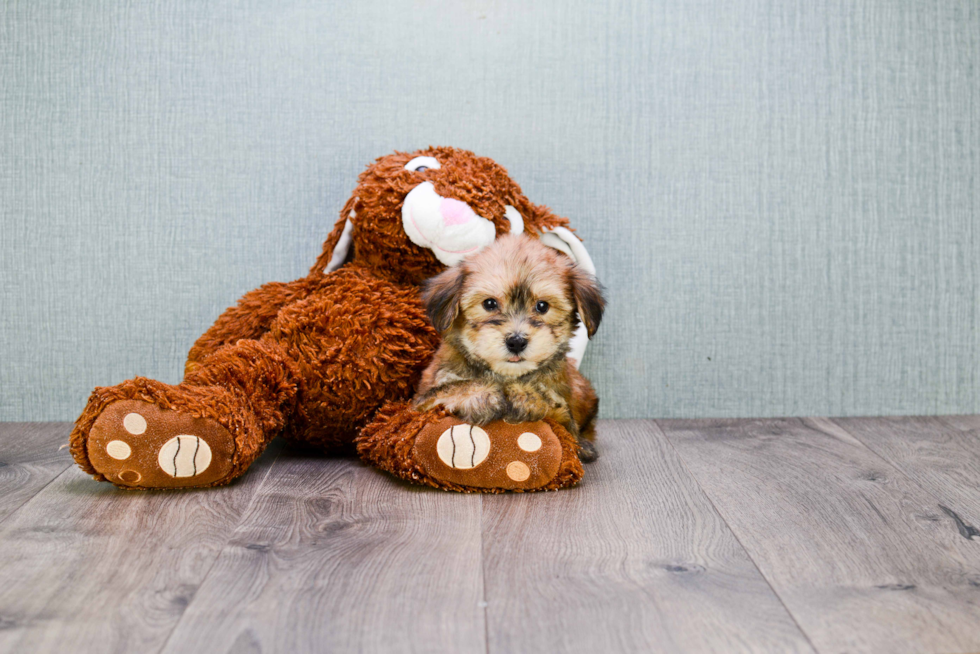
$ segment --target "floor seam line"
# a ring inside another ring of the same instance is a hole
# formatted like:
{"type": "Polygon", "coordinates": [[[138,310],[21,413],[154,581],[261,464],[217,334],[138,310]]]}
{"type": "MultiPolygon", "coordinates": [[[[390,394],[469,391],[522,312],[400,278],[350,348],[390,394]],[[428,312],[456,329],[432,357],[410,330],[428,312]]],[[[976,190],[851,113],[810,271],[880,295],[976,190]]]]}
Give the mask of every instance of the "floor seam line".
{"type": "MultiPolygon", "coordinates": [[[[927,496],[932,498],[936,503],[939,508],[943,509],[945,500],[921,484],[896,463],[870,446],[861,438],[856,434],[842,425],[834,418],[825,418],[831,423],[844,431],[853,438],[872,455],[897,472],[927,496]]],[[[940,425],[955,431],[960,431],[941,420],[939,420],[940,425]]],[[[954,442],[966,456],[970,456],[969,452],[960,446],[954,442]]]]}
{"type": "Polygon", "coordinates": [[[222,556],[229,543],[256,500],[259,493],[266,483],[271,472],[286,447],[282,446],[271,463],[265,475],[257,485],[255,491],[242,511],[240,519],[233,529],[229,531],[228,539],[220,548],[211,564],[202,576],[199,584],[195,591],[194,595],[184,608],[167,637],[156,652],[159,654],[163,652],[197,597],[198,592],[203,585],[222,556]]]}
{"type": "Polygon", "coordinates": [[[804,629],[779,593],[765,574],[752,554],[739,537],[735,529],[728,521],[720,511],[695,474],[691,471],[683,457],[674,445],[659,420],[653,419],[654,423],[664,436],[664,440],[675,454],[684,469],[696,483],[699,489],[714,511],[723,522],[755,569],[770,589],[806,641],[817,654],[821,652],[804,629]]]}
{"type": "MultiPolygon", "coordinates": [[[[3,523],[12,516],[20,511],[28,503],[71,468],[75,462],[71,458],[66,463],[64,468],[54,475],[32,495],[1,519],[0,517],[0,527],[2,527],[3,523]]],[[[42,426],[55,425],[66,427],[70,427],[71,423],[63,422],[42,422],[38,423],[24,422],[15,422],[11,423],[0,423],[0,426],[9,425],[38,425],[42,426]]],[[[28,465],[32,463],[39,463],[39,461],[26,461],[14,465],[28,465]]],[[[55,452],[59,452],[67,446],[61,444],[55,452]]]]}
{"type": "Polygon", "coordinates": [[[73,467],[73,462],[68,462],[64,468],[50,479],[32,495],[19,505],[6,516],[0,519],[0,528],[2,528],[3,524],[10,518],[16,514],[25,506],[34,499],[49,486],[67,472],[73,467]]]}
{"type": "Polygon", "coordinates": [[[487,560],[485,546],[486,541],[484,525],[485,495],[481,493],[480,498],[480,541],[481,563],[481,600],[483,604],[484,628],[484,650],[486,654],[490,654],[489,627],[489,605],[487,597],[487,578],[486,574],[487,560]]]}

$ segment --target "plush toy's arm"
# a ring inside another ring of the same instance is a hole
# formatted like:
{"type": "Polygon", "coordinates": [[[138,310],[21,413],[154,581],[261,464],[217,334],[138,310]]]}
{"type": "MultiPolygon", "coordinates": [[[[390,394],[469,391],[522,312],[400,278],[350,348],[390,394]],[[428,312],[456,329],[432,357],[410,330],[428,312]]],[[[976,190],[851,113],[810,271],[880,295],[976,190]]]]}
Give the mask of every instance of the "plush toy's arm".
{"type": "Polygon", "coordinates": [[[282,307],[307,296],[319,282],[315,279],[303,278],[287,283],[277,282],[266,284],[245,294],[241,297],[236,306],[231,307],[221,314],[212,326],[198,339],[190,350],[185,368],[185,374],[193,372],[204,358],[222,346],[243,339],[257,339],[267,332],[282,307]]]}

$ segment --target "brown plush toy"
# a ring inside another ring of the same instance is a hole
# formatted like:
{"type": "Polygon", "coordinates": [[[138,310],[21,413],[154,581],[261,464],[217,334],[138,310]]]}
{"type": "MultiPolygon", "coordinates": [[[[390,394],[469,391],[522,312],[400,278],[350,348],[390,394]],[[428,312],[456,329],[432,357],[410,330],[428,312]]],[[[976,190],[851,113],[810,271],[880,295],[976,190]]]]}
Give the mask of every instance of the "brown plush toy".
{"type": "MultiPolygon", "coordinates": [[[[477,467],[447,465],[437,453],[438,441],[475,445],[472,428],[440,409],[420,414],[407,403],[439,340],[427,317],[419,295],[422,282],[504,234],[523,231],[568,254],[589,272],[595,272],[586,250],[567,227],[567,220],[528,200],[499,164],[466,151],[445,147],[381,157],[362,174],[309,275],[289,283],[270,283],[246,294],[200,337],[189,353],[183,381],[175,386],[139,377],[111,387],[95,388],[71,435],[71,452],[80,467],[98,479],[129,489],[204,487],[226,484],[244,473],[277,434],[329,453],[355,449],[365,461],[413,482],[460,491],[545,490],[574,485],[583,475],[575,438],[555,422],[515,425],[494,422],[477,431],[486,459],[477,467]],[[526,432],[538,436],[533,452],[515,444],[526,432]],[[506,466],[517,459],[524,474],[508,475],[506,466]]],[[[569,357],[580,362],[585,346],[585,334],[576,334],[569,357]]]]}

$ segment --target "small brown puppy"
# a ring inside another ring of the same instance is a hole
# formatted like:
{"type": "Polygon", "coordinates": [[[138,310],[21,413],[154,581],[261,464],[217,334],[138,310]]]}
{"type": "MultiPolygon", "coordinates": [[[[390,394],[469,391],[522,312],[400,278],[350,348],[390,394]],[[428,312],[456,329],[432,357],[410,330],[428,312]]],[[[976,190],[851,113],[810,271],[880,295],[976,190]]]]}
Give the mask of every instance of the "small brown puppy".
{"type": "Polygon", "coordinates": [[[546,246],[534,237],[508,235],[501,237],[474,256],[428,280],[422,296],[433,325],[443,336],[442,344],[424,372],[414,402],[421,411],[441,405],[461,419],[480,425],[499,419],[512,423],[554,419],[579,439],[581,460],[588,462],[598,457],[593,442],[598,401],[592,386],[566,357],[571,337],[581,321],[585,325],[590,339],[598,328],[605,304],[599,283],[565,255],[546,246]]]}

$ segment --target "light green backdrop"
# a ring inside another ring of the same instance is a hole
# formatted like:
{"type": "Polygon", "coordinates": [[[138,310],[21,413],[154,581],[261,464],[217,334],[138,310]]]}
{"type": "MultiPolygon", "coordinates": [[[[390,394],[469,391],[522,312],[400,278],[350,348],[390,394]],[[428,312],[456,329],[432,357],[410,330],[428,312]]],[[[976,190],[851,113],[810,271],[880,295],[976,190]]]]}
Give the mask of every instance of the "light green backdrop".
{"type": "Polygon", "coordinates": [[[389,151],[443,143],[472,149],[504,164],[532,199],[570,217],[587,244],[610,294],[611,308],[584,365],[602,396],[602,416],[731,416],[980,412],[980,6],[973,0],[831,2],[738,0],[603,2],[556,0],[528,2],[361,0],[357,2],[6,2],[0,5],[0,420],[74,419],[92,388],[139,374],[176,382],[192,341],[240,294],[264,282],[304,275],[365,163],[389,151]]]}

